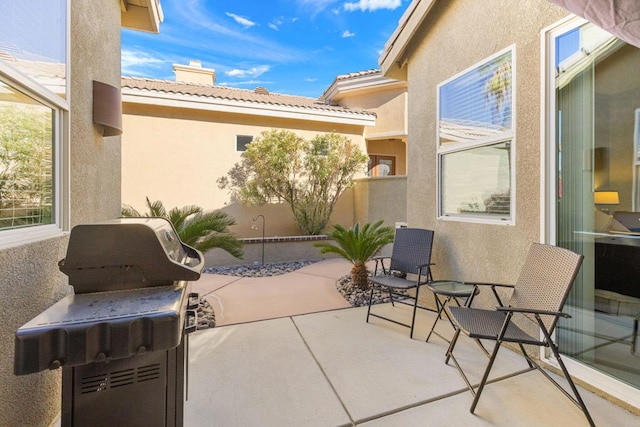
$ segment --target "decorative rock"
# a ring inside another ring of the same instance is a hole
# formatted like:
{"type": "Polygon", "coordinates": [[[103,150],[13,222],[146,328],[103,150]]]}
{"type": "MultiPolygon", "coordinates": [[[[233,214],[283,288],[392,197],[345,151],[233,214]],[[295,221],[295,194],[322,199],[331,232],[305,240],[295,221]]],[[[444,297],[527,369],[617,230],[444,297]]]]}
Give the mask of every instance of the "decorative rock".
{"type": "Polygon", "coordinates": [[[215,327],[215,314],[212,306],[208,302],[205,298],[201,298],[197,310],[197,330],[206,329],[215,327]]]}
{"type": "Polygon", "coordinates": [[[267,277],[280,275],[292,272],[319,261],[317,260],[305,260],[282,263],[275,263],[248,265],[225,266],[217,267],[208,267],[204,268],[203,273],[207,273],[245,277],[267,277]]]}

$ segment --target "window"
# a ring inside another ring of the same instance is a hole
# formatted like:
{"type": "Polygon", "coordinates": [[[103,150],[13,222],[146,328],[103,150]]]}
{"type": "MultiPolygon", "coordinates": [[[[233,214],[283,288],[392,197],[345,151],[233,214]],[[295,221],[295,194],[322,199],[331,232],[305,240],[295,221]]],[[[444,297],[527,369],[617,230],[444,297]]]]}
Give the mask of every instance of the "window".
{"type": "Polygon", "coordinates": [[[5,12],[0,17],[0,248],[51,236],[66,227],[62,220],[68,216],[68,212],[62,212],[67,192],[63,187],[65,166],[63,162],[67,145],[69,106],[67,100],[68,5],[66,0],[45,0],[26,2],[18,0],[9,0],[5,12]]]}
{"type": "Polygon", "coordinates": [[[437,132],[439,179],[439,217],[444,218],[473,221],[511,223],[513,216],[512,190],[513,182],[512,170],[514,137],[513,124],[514,47],[505,50],[459,74],[438,86],[438,128],[437,132]]]}
{"type": "Polygon", "coordinates": [[[390,176],[395,175],[395,156],[375,155],[371,154],[373,155],[369,155],[369,170],[368,175],[371,177],[386,176],[390,176]]]}
{"type": "Polygon", "coordinates": [[[241,152],[243,152],[247,150],[247,145],[251,143],[253,140],[253,136],[247,135],[236,135],[236,151],[241,152]]]}

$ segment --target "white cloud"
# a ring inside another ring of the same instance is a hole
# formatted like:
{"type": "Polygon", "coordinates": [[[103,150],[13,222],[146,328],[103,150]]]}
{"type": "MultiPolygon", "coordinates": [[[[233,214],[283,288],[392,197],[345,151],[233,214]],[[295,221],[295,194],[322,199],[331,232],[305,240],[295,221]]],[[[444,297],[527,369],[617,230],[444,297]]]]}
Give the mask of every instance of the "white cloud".
{"type": "Polygon", "coordinates": [[[261,65],[263,66],[253,67],[245,70],[239,69],[235,69],[225,72],[226,76],[237,78],[254,78],[258,77],[271,69],[268,65],[261,65]]]}
{"type": "Polygon", "coordinates": [[[275,83],[272,81],[249,80],[248,80],[246,81],[242,81],[224,82],[216,83],[217,85],[229,87],[236,87],[248,85],[255,87],[260,86],[266,87],[269,85],[271,85],[275,83]]]}
{"type": "Polygon", "coordinates": [[[348,38],[356,36],[354,35],[356,34],[349,31],[350,30],[345,30],[342,34],[342,38],[348,38]]]}
{"type": "Polygon", "coordinates": [[[124,75],[144,75],[146,74],[142,71],[138,68],[161,68],[167,61],[164,59],[152,56],[143,51],[123,50],[121,53],[121,73],[124,75]]]}
{"type": "Polygon", "coordinates": [[[297,0],[298,5],[304,12],[309,14],[314,17],[323,11],[339,1],[340,0],[297,0]]]}
{"type": "Polygon", "coordinates": [[[237,21],[235,22],[246,28],[249,28],[255,25],[256,25],[256,23],[248,19],[232,13],[226,12],[226,15],[237,21]]]}
{"type": "Polygon", "coordinates": [[[276,31],[279,31],[281,25],[283,25],[285,21],[285,18],[283,17],[278,17],[280,18],[275,18],[273,21],[268,24],[268,27],[276,31]]]}
{"type": "Polygon", "coordinates": [[[393,10],[401,6],[403,0],[360,0],[357,2],[346,2],[344,5],[344,9],[348,11],[353,11],[360,10],[364,12],[367,11],[375,11],[381,9],[388,9],[393,10]]]}

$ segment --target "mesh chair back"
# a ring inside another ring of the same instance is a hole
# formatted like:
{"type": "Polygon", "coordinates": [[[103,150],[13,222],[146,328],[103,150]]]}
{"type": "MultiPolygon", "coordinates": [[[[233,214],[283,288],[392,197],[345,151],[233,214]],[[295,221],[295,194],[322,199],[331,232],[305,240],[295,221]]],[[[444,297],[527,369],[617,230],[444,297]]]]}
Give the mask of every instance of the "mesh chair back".
{"type": "Polygon", "coordinates": [[[415,228],[396,228],[390,265],[390,269],[407,273],[417,274],[419,269],[415,266],[430,264],[434,231],[430,230],[415,228]]]}
{"type": "MultiPolygon", "coordinates": [[[[566,249],[554,246],[534,243],[531,247],[514,288],[515,289],[508,304],[513,307],[555,311],[561,311],[564,305],[573,282],[581,265],[583,256],[566,249]]],[[[556,316],[542,316],[543,323],[549,332],[553,332],[557,320],[556,316]]]]}

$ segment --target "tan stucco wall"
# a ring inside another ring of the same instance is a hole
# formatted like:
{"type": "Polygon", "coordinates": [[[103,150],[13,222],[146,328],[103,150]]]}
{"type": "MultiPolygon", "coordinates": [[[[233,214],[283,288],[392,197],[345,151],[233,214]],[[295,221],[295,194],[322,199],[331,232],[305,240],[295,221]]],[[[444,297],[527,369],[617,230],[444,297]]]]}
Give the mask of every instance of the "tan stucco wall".
{"type": "Polygon", "coordinates": [[[374,86],[368,90],[353,93],[347,92],[338,98],[341,105],[366,109],[376,114],[376,126],[367,127],[364,134],[367,141],[367,154],[372,155],[395,156],[395,175],[406,175],[407,108],[408,94],[406,84],[398,82],[389,88],[378,88],[374,86]]]}
{"type": "MultiPolygon", "coordinates": [[[[288,129],[305,138],[311,138],[319,133],[336,132],[344,135],[359,145],[366,152],[362,126],[343,125],[275,118],[151,106],[124,104],[123,119],[124,133],[122,137],[122,202],[146,212],[145,200],[147,196],[152,200],[161,200],[167,208],[197,205],[207,209],[223,209],[235,218],[238,225],[231,227],[233,231],[244,237],[254,237],[257,231],[251,230],[252,218],[263,213],[267,219],[267,236],[299,235],[300,231],[296,229],[288,205],[270,205],[252,208],[231,204],[227,190],[219,190],[216,180],[225,175],[234,164],[240,160],[241,153],[236,151],[236,135],[250,135],[257,137],[262,131],[274,128],[288,129]]],[[[352,203],[342,196],[331,220],[349,226],[353,220],[352,203]]]]}
{"type": "MultiPolygon", "coordinates": [[[[99,8],[90,0],[72,0],[71,5],[71,72],[70,79],[71,121],[71,223],[89,222],[116,217],[120,208],[119,151],[119,137],[102,138],[92,123],[92,79],[118,86],[120,79],[120,9],[118,1],[102,2],[99,8]]],[[[60,410],[60,371],[35,374],[17,377],[13,375],[14,333],[21,326],[70,291],[66,277],[58,271],[57,262],[65,256],[67,237],[60,237],[0,251],[0,311],[2,315],[0,332],[0,426],[48,426],[60,410]]]]}
{"type": "Polygon", "coordinates": [[[379,89],[374,87],[370,90],[355,94],[346,93],[339,98],[339,103],[343,105],[365,109],[376,114],[376,125],[365,128],[365,137],[369,137],[382,134],[391,133],[406,135],[407,129],[407,119],[406,115],[407,99],[407,87],[396,87],[388,89],[379,89]]]}
{"type": "Polygon", "coordinates": [[[540,30],[568,15],[565,11],[544,0],[511,1],[497,0],[460,0],[452,2],[437,2],[416,34],[409,48],[408,74],[409,90],[408,188],[407,207],[409,225],[435,229],[434,256],[434,276],[438,278],[451,278],[467,280],[513,282],[531,243],[540,239],[540,136],[541,89],[540,60],[541,54],[540,30]],[[436,188],[437,176],[436,153],[437,85],[512,44],[516,46],[515,88],[516,100],[514,115],[516,124],[515,151],[516,186],[515,191],[516,217],[515,225],[490,225],[440,220],[436,219],[436,188]]]}
{"type": "Polygon", "coordinates": [[[367,223],[373,223],[382,219],[385,225],[394,227],[399,222],[407,222],[407,176],[390,176],[388,177],[357,179],[354,188],[354,204],[356,221],[362,224],[367,223]]]}

